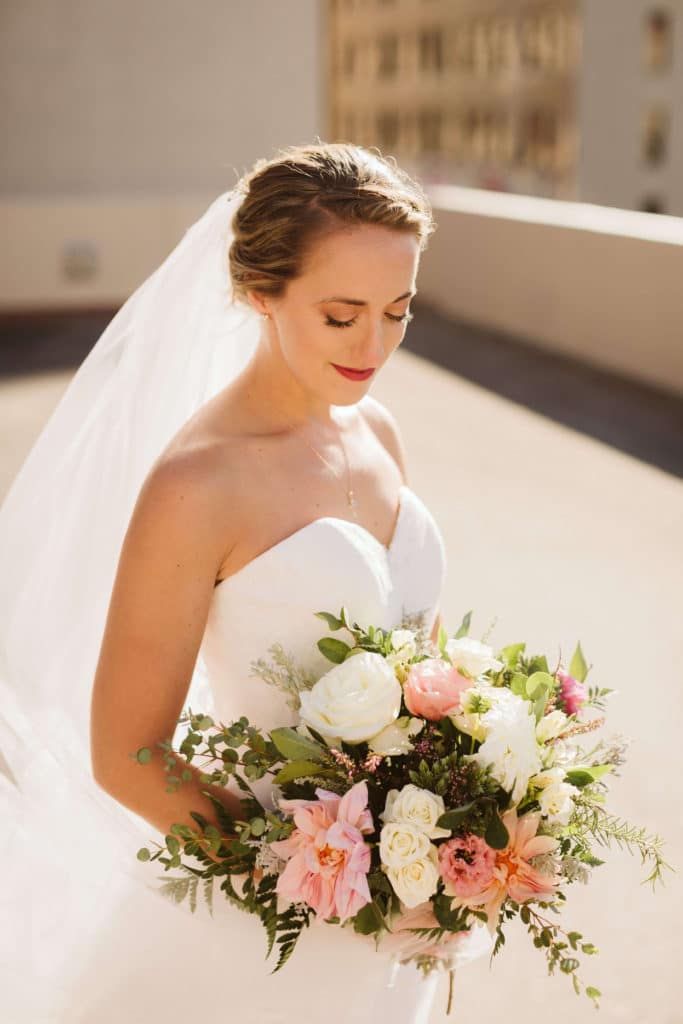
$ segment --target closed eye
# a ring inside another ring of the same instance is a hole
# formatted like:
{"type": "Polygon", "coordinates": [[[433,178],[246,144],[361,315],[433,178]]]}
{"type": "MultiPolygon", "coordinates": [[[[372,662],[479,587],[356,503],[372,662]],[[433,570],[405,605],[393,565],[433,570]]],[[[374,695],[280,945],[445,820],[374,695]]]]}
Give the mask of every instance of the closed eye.
{"type": "MultiPolygon", "coordinates": [[[[335,327],[350,327],[357,321],[357,316],[347,321],[340,321],[326,314],[326,324],[335,327]]],[[[414,315],[410,312],[406,312],[405,314],[399,316],[386,313],[387,317],[394,322],[407,323],[411,321],[414,315]]]]}

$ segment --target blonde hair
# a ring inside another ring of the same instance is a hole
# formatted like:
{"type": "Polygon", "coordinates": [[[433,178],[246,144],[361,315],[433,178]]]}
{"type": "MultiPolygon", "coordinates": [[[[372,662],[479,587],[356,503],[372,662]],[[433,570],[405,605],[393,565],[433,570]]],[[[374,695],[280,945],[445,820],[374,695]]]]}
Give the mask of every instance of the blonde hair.
{"type": "Polygon", "coordinates": [[[302,274],[305,258],[315,242],[345,226],[360,224],[376,224],[416,235],[422,252],[435,228],[431,206],[421,186],[396,164],[395,159],[351,143],[317,143],[286,147],[271,159],[259,159],[234,187],[245,197],[232,217],[233,240],[227,253],[234,302],[248,303],[247,289],[275,298],[283,295],[289,281],[302,274]]]}

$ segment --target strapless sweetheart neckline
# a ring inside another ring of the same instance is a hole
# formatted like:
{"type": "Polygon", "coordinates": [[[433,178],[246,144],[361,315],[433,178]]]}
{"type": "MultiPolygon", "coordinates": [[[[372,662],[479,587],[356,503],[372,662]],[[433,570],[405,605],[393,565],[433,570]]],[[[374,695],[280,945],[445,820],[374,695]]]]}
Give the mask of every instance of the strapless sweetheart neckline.
{"type": "Polygon", "coordinates": [[[214,585],[214,594],[226,583],[244,574],[267,556],[298,538],[306,531],[322,524],[328,524],[345,529],[358,530],[388,556],[392,553],[397,542],[404,514],[404,495],[408,491],[416,500],[420,500],[414,490],[408,485],[403,483],[399,486],[398,499],[398,505],[395,515],[394,529],[388,545],[383,543],[366,527],[356,521],[336,516],[322,516],[312,520],[258,554],[243,566],[214,585]]]}

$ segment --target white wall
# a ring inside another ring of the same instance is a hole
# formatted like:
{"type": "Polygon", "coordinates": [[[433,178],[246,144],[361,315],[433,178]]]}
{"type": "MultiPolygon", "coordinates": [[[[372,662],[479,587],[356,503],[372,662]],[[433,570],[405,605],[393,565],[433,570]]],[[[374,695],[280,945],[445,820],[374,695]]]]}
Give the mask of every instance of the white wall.
{"type": "Polygon", "coordinates": [[[683,216],[683,0],[583,0],[583,35],[579,109],[581,147],[579,191],[582,201],[640,211],[644,195],[662,196],[667,214],[683,216]],[[661,8],[673,14],[673,58],[670,70],[652,73],[643,68],[643,21],[646,13],[661,8]],[[651,100],[663,101],[670,110],[671,120],[670,152],[666,162],[649,168],[641,159],[641,124],[651,100]]]}
{"type": "Polygon", "coordinates": [[[420,297],[448,315],[496,329],[574,357],[683,394],[683,219],[592,205],[447,186],[432,186],[429,191],[438,227],[421,259],[418,283],[420,297]]]}
{"type": "Polygon", "coordinates": [[[57,0],[3,0],[0,6],[0,134],[3,156],[0,166],[0,196],[70,196],[216,194],[235,181],[234,167],[242,174],[257,156],[268,155],[275,146],[308,141],[324,127],[324,51],[321,46],[323,9],[319,0],[279,3],[272,0],[57,0]]]}

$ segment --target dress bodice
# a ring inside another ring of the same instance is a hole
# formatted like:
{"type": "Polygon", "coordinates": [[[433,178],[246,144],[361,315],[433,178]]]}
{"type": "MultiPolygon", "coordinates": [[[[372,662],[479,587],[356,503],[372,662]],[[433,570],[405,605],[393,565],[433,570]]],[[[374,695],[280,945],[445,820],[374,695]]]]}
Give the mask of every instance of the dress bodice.
{"type": "MultiPolygon", "coordinates": [[[[438,611],[446,570],[445,546],[439,527],[426,505],[409,486],[401,486],[393,536],[388,547],[358,522],[332,516],[316,518],[268,549],[215,586],[200,653],[209,687],[213,713],[225,724],[246,714],[252,724],[264,730],[298,723],[298,716],[288,702],[286,693],[273,683],[273,672],[284,658],[317,678],[333,666],[318,649],[317,640],[331,633],[325,621],[314,614],[325,610],[337,615],[345,606],[352,621],[387,629],[403,626],[431,631],[438,611]]],[[[268,777],[253,786],[259,796],[266,799],[270,788],[268,777]]]]}

